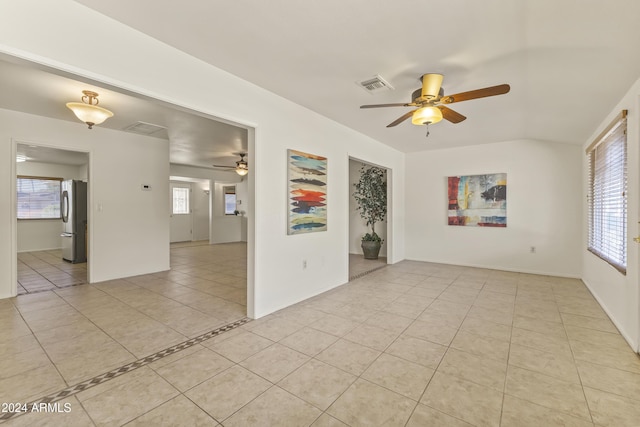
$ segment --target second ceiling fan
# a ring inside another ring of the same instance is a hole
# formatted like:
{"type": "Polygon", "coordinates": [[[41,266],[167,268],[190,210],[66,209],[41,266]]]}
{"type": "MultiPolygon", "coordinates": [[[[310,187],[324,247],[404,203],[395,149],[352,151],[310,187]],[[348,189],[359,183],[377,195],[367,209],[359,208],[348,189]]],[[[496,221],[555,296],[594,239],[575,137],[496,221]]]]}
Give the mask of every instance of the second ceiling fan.
{"type": "Polygon", "coordinates": [[[235,171],[238,175],[243,176],[247,175],[248,171],[248,164],[244,157],[247,156],[247,153],[242,152],[238,153],[233,154],[240,156],[240,160],[235,162],[236,166],[223,165],[219,165],[213,164],[212,167],[230,171],[235,171]]]}
{"type": "Polygon", "coordinates": [[[444,95],[444,91],[442,87],[443,75],[434,73],[430,74],[425,74],[421,77],[422,87],[413,92],[409,103],[400,103],[365,105],[360,106],[361,109],[371,108],[394,107],[418,107],[406,113],[391,123],[386,127],[393,127],[411,118],[414,125],[427,125],[439,122],[443,119],[447,120],[453,123],[459,123],[466,119],[465,116],[445,106],[447,104],[481,98],[505,94],[510,91],[510,86],[505,84],[464,92],[452,95],[444,95]]]}

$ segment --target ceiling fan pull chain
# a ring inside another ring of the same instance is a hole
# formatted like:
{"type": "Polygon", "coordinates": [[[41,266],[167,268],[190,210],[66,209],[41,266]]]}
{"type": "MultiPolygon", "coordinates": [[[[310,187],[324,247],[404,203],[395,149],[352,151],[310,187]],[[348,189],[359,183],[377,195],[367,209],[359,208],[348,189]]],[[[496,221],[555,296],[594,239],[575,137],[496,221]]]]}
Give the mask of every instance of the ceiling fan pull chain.
{"type": "Polygon", "coordinates": [[[425,138],[428,138],[430,134],[429,129],[429,122],[427,122],[426,125],[427,130],[425,138]]]}

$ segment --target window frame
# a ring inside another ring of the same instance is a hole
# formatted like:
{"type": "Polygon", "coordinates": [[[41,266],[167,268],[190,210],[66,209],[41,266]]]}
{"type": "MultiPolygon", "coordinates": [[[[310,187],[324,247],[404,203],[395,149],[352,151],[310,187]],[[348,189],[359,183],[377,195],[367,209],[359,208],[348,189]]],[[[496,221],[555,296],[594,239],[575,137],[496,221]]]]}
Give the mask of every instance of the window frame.
{"type": "Polygon", "coordinates": [[[223,209],[224,215],[236,215],[235,213],[237,210],[237,198],[236,187],[235,185],[233,186],[224,186],[222,191],[223,195],[223,209]],[[234,207],[233,211],[229,212],[227,209],[227,195],[230,195],[233,194],[235,199],[234,207]]]}
{"type": "Polygon", "coordinates": [[[32,175],[17,175],[16,178],[16,219],[19,221],[27,221],[58,220],[62,219],[61,199],[60,195],[61,191],[61,184],[64,178],[58,177],[30,176],[32,175]],[[37,218],[23,217],[20,216],[20,208],[19,210],[20,199],[18,194],[20,189],[20,180],[54,181],[58,183],[58,197],[59,201],[58,212],[58,216],[44,217],[37,218]]]}
{"type": "Polygon", "coordinates": [[[172,215],[187,215],[191,214],[191,189],[188,187],[179,187],[177,186],[172,188],[171,207],[172,215]],[[185,203],[186,212],[176,212],[175,207],[176,209],[176,190],[179,190],[185,194],[186,194],[186,205],[185,203]]]}
{"type": "Polygon", "coordinates": [[[588,204],[587,250],[613,267],[622,274],[626,275],[628,260],[628,154],[627,131],[627,110],[622,110],[602,133],[587,147],[586,152],[588,158],[588,192],[587,196],[588,204]]]}

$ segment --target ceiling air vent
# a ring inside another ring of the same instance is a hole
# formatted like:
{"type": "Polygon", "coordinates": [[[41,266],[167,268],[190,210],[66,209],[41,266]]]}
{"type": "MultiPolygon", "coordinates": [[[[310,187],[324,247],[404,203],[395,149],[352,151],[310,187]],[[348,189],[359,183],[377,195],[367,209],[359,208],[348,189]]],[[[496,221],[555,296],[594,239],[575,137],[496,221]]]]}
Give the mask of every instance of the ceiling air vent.
{"type": "Polygon", "coordinates": [[[139,121],[122,129],[125,131],[145,135],[152,135],[156,133],[167,129],[165,127],[145,122],[139,121]]]}
{"type": "Polygon", "coordinates": [[[371,93],[386,90],[393,90],[394,88],[385,80],[381,76],[377,75],[372,78],[359,82],[358,83],[359,86],[363,87],[366,91],[371,93]]]}

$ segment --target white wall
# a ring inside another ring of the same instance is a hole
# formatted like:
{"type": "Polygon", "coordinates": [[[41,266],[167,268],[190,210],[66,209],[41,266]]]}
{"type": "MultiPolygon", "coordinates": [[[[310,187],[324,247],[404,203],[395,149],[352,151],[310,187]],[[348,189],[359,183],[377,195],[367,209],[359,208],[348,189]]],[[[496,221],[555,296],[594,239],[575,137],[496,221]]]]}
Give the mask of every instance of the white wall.
{"type": "MultiPolygon", "coordinates": [[[[212,243],[218,243],[246,241],[247,228],[246,213],[244,221],[238,220],[227,221],[223,213],[223,208],[220,204],[221,192],[221,186],[215,184],[234,185],[239,187],[244,198],[242,210],[248,210],[248,188],[246,179],[241,182],[241,177],[235,173],[185,165],[171,164],[170,169],[171,176],[175,178],[179,177],[192,182],[199,182],[206,179],[207,184],[202,183],[200,189],[209,188],[210,192],[206,199],[207,207],[204,206],[204,200],[195,201],[198,205],[197,212],[194,207],[194,240],[208,240],[212,243]],[[205,207],[206,209],[206,228],[204,223],[205,219],[205,207]],[[229,230],[229,226],[235,231],[229,230]]],[[[194,196],[199,198],[201,193],[194,196]]]]}
{"type": "Polygon", "coordinates": [[[236,188],[237,208],[241,213],[241,221],[240,240],[246,243],[248,235],[248,214],[250,210],[249,203],[250,199],[249,196],[248,185],[248,181],[249,180],[245,179],[240,182],[236,184],[236,188]]]}
{"type": "Polygon", "coordinates": [[[61,239],[62,219],[41,219],[39,220],[19,220],[17,224],[17,252],[40,251],[57,249],[61,249],[61,239]]]}
{"type": "Polygon", "coordinates": [[[581,163],[580,146],[534,141],[513,141],[471,147],[413,153],[407,159],[406,177],[407,189],[406,217],[407,221],[406,253],[408,259],[562,276],[579,277],[581,272],[581,163]],[[500,228],[447,226],[447,176],[470,175],[507,172],[507,228],[500,228]],[[530,253],[530,246],[535,246],[537,253],[530,253]]]}
{"type": "Polygon", "coordinates": [[[240,242],[242,235],[241,231],[242,223],[242,217],[234,215],[225,215],[224,210],[224,193],[223,188],[227,186],[232,186],[235,184],[223,183],[214,183],[214,189],[212,211],[212,222],[211,239],[212,243],[217,243],[240,242]]]}
{"type": "Polygon", "coordinates": [[[192,199],[191,197],[193,216],[193,232],[192,237],[194,241],[209,240],[210,220],[210,182],[206,181],[207,182],[194,182],[192,186],[192,199]]]}
{"type": "Polygon", "coordinates": [[[84,181],[88,181],[89,172],[88,169],[88,161],[87,164],[86,164],[79,166],[79,170],[78,175],[76,179],[84,181]]]}
{"type": "Polygon", "coordinates": [[[583,262],[582,276],[583,280],[619,329],[622,334],[636,352],[640,350],[640,306],[638,244],[633,241],[633,237],[640,235],[640,231],[638,226],[640,197],[640,155],[639,144],[640,140],[639,115],[640,80],[638,80],[603,121],[585,144],[581,152],[583,176],[582,203],[584,215],[581,251],[583,262]],[[587,223],[588,206],[586,202],[588,191],[588,159],[584,150],[623,109],[628,109],[627,123],[628,189],[627,274],[623,275],[608,264],[586,250],[588,230],[587,223]]]}
{"type": "MultiPolygon", "coordinates": [[[[57,249],[61,247],[61,240],[60,235],[62,227],[62,219],[52,219],[44,220],[41,219],[37,220],[18,220],[17,225],[17,252],[57,249]]],[[[71,179],[83,179],[83,171],[86,171],[86,167],[45,163],[28,161],[17,163],[16,167],[17,175],[60,178],[64,180],[71,179]]]]}
{"type": "MultiPolygon", "coordinates": [[[[16,170],[18,175],[47,177],[82,180],[86,178],[86,166],[79,166],[55,164],[40,162],[27,161],[25,162],[20,162],[16,164],[16,170]]],[[[87,157],[87,165],[88,163],[88,155],[87,157]]]]}
{"type": "Polygon", "coordinates": [[[55,120],[28,114],[0,109],[0,162],[3,166],[0,170],[0,235],[13,237],[0,240],[0,297],[11,297],[15,283],[10,280],[16,264],[15,251],[15,180],[11,178],[15,171],[15,141],[24,142],[75,151],[88,151],[90,156],[89,179],[89,222],[90,246],[89,281],[95,282],[169,269],[168,205],[167,201],[169,168],[167,143],[156,139],[97,127],[89,131],[82,123],[55,120]],[[140,187],[143,183],[152,185],[154,191],[142,192],[140,187]]]}
{"type": "MultiPolygon", "coordinates": [[[[358,182],[360,178],[360,169],[364,163],[351,159],[349,161],[349,216],[350,220],[349,235],[349,253],[354,254],[363,255],[361,244],[363,235],[371,231],[370,226],[366,226],[366,221],[360,216],[360,212],[357,209],[357,203],[355,199],[352,195],[354,191],[354,184],[358,182]]],[[[386,220],[376,224],[376,232],[384,241],[381,247],[379,257],[386,257],[387,249],[387,222],[386,220]]]]}
{"type": "Polygon", "coordinates": [[[207,168],[176,164],[171,163],[170,166],[170,176],[175,177],[194,178],[198,180],[202,179],[214,181],[235,183],[240,181],[240,176],[234,173],[230,173],[225,171],[220,171],[207,168]]]}
{"type": "MultiPolygon", "coordinates": [[[[345,283],[348,279],[348,163],[349,156],[391,169],[393,198],[390,217],[388,258],[391,263],[404,259],[404,155],[376,141],[155,40],[69,0],[50,2],[46,0],[26,0],[18,2],[3,0],[0,18],[0,51],[86,76],[136,92],[254,128],[250,129],[249,192],[255,199],[250,201],[248,238],[249,258],[248,286],[248,311],[251,316],[259,317],[345,283]],[[328,157],[328,231],[290,236],[286,234],[286,151],[290,148],[328,157]],[[302,260],[307,260],[307,269],[302,269],[302,260]],[[76,34],[88,35],[80,38],[76,34]]],[[[0,172],[0,199],[5,212],[6,181],[10,178],[0,172]]],[[[7,230],[7,213],[0,215],[0,234],[7,230]]],[[[8,164],[10,159],[6,148],[1,148],[0,162],[8,164]]],[[[0,260],[6,259],[8,250],[6,243],[0,251],[0,260]]],[[[159,211],[166,217],[166,196],[159,211]]],[[[167,188],[168,163],[164,186],[158,183],[155,188],[167,188]]],[[[97,176],[104,172],[95,170],[91,164],[90,175],[97,176]]],[[[102,185],[95,181],[96,190],[103,190],[102,185]]],[[[161,164],[166,158],[152,160],[161,164]]],[[[165,235],[168,242],[168,224],[165,235]]]]}
{"type": "MultiPolygon", "coordinates": [[[[191,223],[191,241],[209,241],[210,221],[210,194],[211,183],[208,179],[185,177],[177,177],[173,175],[170,178],[170,184],[189,184],[191,191],[190,195],[191,223]]],[[[184,218],[179,218],[170,215],[170,227],[185,227],[184,218]]],[[[173,241],[176,235],[175,230],[171,229],[170,238],[173,241]]],[[[172,196],[170,187],[170,191],[168,198],[171,211],[172,196]]]]}

